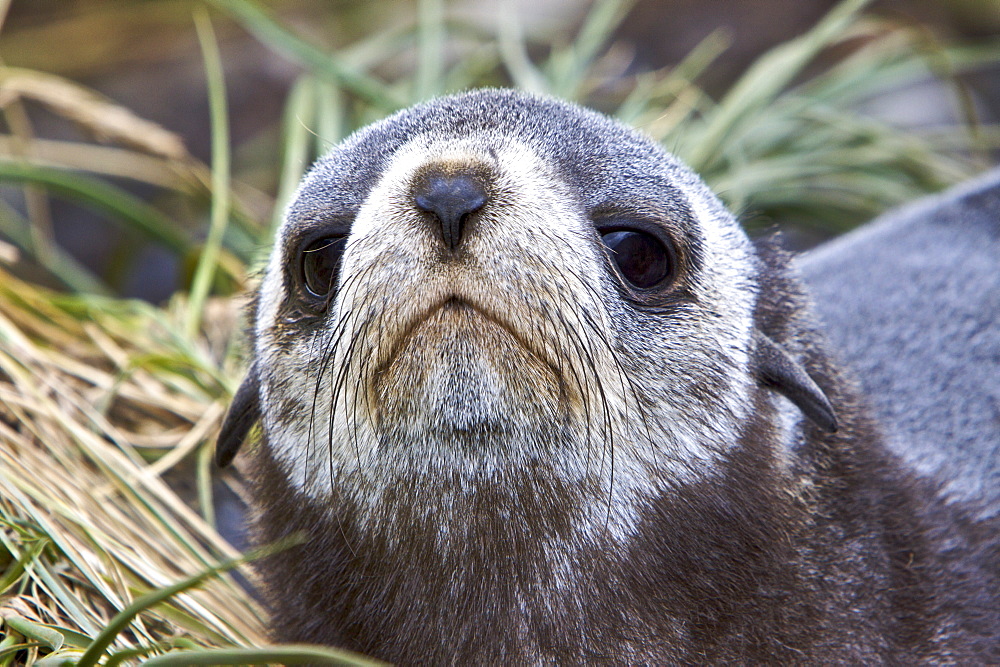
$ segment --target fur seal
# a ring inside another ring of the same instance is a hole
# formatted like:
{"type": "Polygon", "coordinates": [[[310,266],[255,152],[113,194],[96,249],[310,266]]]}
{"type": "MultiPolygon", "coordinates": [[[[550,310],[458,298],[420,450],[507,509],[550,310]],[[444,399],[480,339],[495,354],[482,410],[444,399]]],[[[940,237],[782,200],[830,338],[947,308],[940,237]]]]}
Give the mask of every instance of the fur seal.
{"type": "Polygon", "coordinates": [[[225,466],[259,421],[262,440],[252,453],[251,474],[259,544],[304,531],[308,542],[268,558],[259,567],[276,639],[337,645],[403,664],[1000,662],[997,525],[973,520],[964,507],[941,501],[932,483],[915,477],[888,452],[853,385],[833,364],[786,258],[771,242],[751,243],[733,217],[695,174],[643,135],[594,112],[560,101],[504,90],[485,90],[431,100],[356,132],[315,165],[290,204],[251,310],[252,363],[220,433],[216,460],[225,466]]]}

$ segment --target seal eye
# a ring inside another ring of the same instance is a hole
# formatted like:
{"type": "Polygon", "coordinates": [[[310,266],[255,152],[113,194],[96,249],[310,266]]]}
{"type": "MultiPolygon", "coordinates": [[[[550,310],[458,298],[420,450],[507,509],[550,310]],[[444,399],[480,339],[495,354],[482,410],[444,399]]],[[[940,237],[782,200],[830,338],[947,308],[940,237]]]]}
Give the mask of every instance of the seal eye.
{"type": "Polygon", "coordinates": [[[302,249],[300,269],[302,283],[306,290],[311,296],[319,298],[326,298],[334,288],[338,274],[346,240],[346,236],[330,236],[321,238],[311,242],[302,249]]]}
{"type": "Polygon", "coordinates": [[[602,241],[611,252],[611,256],[621,275],[635,288],[648,289],[657,286],[672,276],[673,268],[672,254],[657,237],[643,231],[628,229],[619,229],[602,233],[602,241]]]}

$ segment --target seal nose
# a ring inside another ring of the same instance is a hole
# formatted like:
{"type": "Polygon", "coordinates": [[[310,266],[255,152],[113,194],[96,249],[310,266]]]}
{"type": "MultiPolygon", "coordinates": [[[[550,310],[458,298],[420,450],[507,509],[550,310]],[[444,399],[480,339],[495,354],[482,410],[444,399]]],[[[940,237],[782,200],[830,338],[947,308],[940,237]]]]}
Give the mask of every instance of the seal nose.
{"type": "Polygon", "coordinates": [[[484,206],[487,200],[485,188],[479,180],[467,174],[444,175],[438,174],[427,177],[415,188],[414,201],[420,209],[433,215],[440,225],[443,240],[449,249],[455,250],[460,243],[464,224],[470,215],[484,206]]]}

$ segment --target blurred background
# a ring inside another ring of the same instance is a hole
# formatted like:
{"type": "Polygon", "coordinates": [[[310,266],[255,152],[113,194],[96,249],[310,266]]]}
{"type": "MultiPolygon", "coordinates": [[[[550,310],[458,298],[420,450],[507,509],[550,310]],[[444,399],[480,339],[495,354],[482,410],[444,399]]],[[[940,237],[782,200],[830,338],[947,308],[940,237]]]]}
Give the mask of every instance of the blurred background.
{"type": "Polygon", "coordinates": [[[994,163],[1000,100],[1000,0],[885,0],[869,4],[820,0],[640,0],[633,3],[584,0],[540,0],[499,3],[483,0],[417,1],[279,0],[264,2],[182,0],[0,0],[0,257],[20,276],[53,287],[162,301],[190,285],[203,248],[220,182],[212,184],[213,136],[221,132],[228,147],[226,223],[212,289],[221,295],[241,289],[294,182],[315,156],[357,126],[430,95],[476,85],[520,85],[578,100],[641,126],[694,165],[752,229],[780,224],[794,247],[807,247],[921,193],[940,189],[994,163]],[[206,66],[210,41],[220,49],[228,127],[213,126],[206,66]],[[846,4],[854,14],[812,43],[800,59],[788,53],[763,60],[846,4]],[[735,119],[746,107],[757,116],[735,119]]]}

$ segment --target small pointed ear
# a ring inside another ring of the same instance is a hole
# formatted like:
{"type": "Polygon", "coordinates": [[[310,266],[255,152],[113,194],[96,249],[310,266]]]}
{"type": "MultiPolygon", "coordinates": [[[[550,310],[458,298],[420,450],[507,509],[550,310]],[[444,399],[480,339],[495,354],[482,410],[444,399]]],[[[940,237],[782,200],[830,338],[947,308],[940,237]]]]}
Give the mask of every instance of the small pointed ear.
{"type": "Polygon", "coordinates": [[[230,464],[253,426],[261,417],[259,393],[259,380],[256,365],[251,365],[244,380],[236,392],[223,423],[217,442],[215,460],[218,467],[224,467],[230,464]]]}
{"type": "Polygon", "coordinates": [[[756,376],[761,385],[773,389],[787,398],[824,432],[835,433],[838,427],[836,416],[826,396],[801,365],[789,356],[782,347],[761,332],[756,331],[754,336],[755,340],[755,349],[752,362],[756,376]]]}

